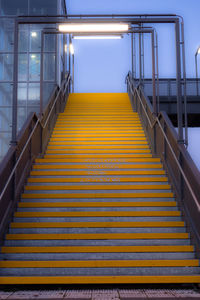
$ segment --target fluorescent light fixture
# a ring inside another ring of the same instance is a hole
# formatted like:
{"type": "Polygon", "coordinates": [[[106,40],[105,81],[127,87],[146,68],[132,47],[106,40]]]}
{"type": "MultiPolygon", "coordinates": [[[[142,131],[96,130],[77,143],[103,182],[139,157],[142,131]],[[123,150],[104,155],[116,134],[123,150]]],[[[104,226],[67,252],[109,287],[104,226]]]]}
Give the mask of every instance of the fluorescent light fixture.
{"type": "Polygon", "coordinates": [[[74,55],[74,49],[73,44],[70,44],[69,49],[71,54],[74,55]]]}
{"type": "Polygon", "coordinates": [[[197,51],[198,54],[200,54],[200,46],[197,51]]]}
{"type": "Polygon", "coordinates": [[[83,36],[79,35],[81,36],[75,36],[72,38],[77,39],[120,39],[123,37],[120,35],[111,35],[113,36],[109,35],[111,36],[107,35],[105,36],[101,35],[93,36],[83,36]]]}
{"type": "Polygon", "coordinates": [[[36,55],[32,54],[34,55],[31,55],[32,60],[33,59],[36,58],[36,55]]]}
{"type": "Polygon", "coordinates": [[[72,33],[77,32],[121,32],[128,31],[129,27],[129,25],[128,24],[118,23],[84,23],[78,24],[78,23],[76,24],[63,24],[59,25],[59,31],[64,32],[72,33]]]}
{"type": "Polygon", "coordinates": [[[31,32],[31,36],[33,37],[37,37],[37,32],[31,32]]]}
{"type": "Polygon", "coordinates": [[[65,44],[64,49],[65,53],[67,53],[68,46],[66,45],[68,44],[65,44]]]}

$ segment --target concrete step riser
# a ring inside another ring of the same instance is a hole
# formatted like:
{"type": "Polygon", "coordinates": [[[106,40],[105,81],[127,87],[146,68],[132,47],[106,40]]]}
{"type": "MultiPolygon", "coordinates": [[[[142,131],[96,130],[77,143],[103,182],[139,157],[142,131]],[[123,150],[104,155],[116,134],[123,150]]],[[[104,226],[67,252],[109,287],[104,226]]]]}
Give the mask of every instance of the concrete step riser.
{"type": "Polygon", "coordinates": [[[174,239],[152,240],[113,240],[109,239],[111,240],[12,240],[7,240],[6,243],[7,246],[17,247],[22,246],[33,246],[37,247],[42,246],[56,246],[54,247],[63,246],[143,246],[158,245],[156,246],[165,245],[190,245],[190,239],[182,239],[178,240],[174,239]]]}
{"type": "Polygon", "coordinates": [[[101,275],[105,276],[106,275],[110,275],[114,276],[119,275],[163,275],[167,274],[170,275],[195,274],[199,274],[200,269],[199,267],[152,267],[148,268],[144,267],[142,268],[138,267],[136,268],[15,268],[7,269],[9,268],[0,269],[1,276],[11,276],[9,275],[16,276],[42,276],[46,275],[63,276],[63,275],[74,276],[80,275],[84,276],[91,275],[89,276],[101,275]]]}

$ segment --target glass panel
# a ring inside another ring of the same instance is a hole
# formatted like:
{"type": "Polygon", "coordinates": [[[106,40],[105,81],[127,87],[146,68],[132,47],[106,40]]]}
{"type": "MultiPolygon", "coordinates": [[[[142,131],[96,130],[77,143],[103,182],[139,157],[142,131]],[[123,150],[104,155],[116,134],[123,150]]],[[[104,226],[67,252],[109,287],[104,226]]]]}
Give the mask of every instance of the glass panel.
{"type": "Polygon", "coordinates": [[[28,15],[28,0],[1,0],[1,15],[28,15]]]}
{"type": "Polygon", "coordinates": [[[27,118],[26,109],[26,107],[19,107],[18,110],[18,114],[17,118],[18,116],[17,124],[18,132],[19,132],[27,118]]]}
{"type": "Polygon", "coordinates": [[[10,20],[1,19],[3,20],[0,20],[0,49],[1,53],[2,51],[6,52],[10,52],[13,50],[14,36],[14,24],[13,20],[9,19],[10,20]]]}
{"type": "Polygon", "coordinates": [[[18,103],[19,107],[21,105],[26,105],[27,99],[27,84],[25,83],[19,83],[18,86],[18,103]]]}
{"type": "Polygon", "coordinates": [[[10,127],[12,123],[12,107],[0,107],[0,130],[10,130],[10,127]]]}
{"type": "Polygon", "coordinates": [[[38,83],[29,83],[28,94],[28,98],[29,102],[28,104],[29,106],[32,102],[33,105],[39,105],[40,95],[40,84],[38,83]]]}
{"type": "Polygon", "coordinates": [[[30,0],[30,15],[56,15],[57,13],[57,1],[55,0],[30,0]]]}
{"type": "Polygon", "coordinates": [[[0,83],[0,104],[1,106],[12,105],[12,94],[13,86],[9,83],[0,83]]]}
{"type": "Polygon", "coordinates": [[[44,80],[50,81],[52,81],[50,80],[55,81],[55,54],[46,54],[48,53],[44,54],[44,80]]]}
{"type": "Polygon", "coordinates": [[[49,52],[55,52],[56,50],[55,45],[56,47],[56,42],[55,35],[51,34],[46,34],[44,37],[44,51],[49,52]]]}
{"type": "Polygon", "coordinates": [[[25,28],[22,30],[20,30],[19,35],[19,52],[27,52],[28,50],[28,44],[29,36],[28,27],[26,30],[25,28]]]}
{"type": "Polygon", "coordinates": [[[2,160],[6,154],[10,146],[11,134],[11,132],[0,132],[0,161],[2,161],[2,160]]]}
{"type": "Polygon", "coordinates": [[[28,106],[27,111],[27,117],[31,112],[35,112],[38,116],[40,111],[40,106],[39,105],[37,106],[28,106]]]}
{"type": "Polygon", "coordinates": [[[41,51],[41,32],[37,30],[31,29],[30,34],[30,51],[32,52],[36,52],[41,51]]]}
{"type": "Polygon", "coordinates": [[[0,80],[11,81],[13,80],[13,55],[11,54],[0,54],[0,80]]]}
{"type": "Polygon", "coordinates": [[[43,106],[44,110],[52,93],[54,88],[55,88],[55,83],[50,83],[44,82],[43,85],[43,106]]]}
{"type": "Polygon", "coordinates": [[[40,79],[40,54],[30,54],[29,57],[29,80],[32,81],[39,81],[40,79]]]}
{"type": "Polygon", "coordinates": [[[19,54],[19,59],[18,74],[18,80],[21,81],[27,81],[27,77],[28,63],[28,58],[27,54],[19,54]]]}

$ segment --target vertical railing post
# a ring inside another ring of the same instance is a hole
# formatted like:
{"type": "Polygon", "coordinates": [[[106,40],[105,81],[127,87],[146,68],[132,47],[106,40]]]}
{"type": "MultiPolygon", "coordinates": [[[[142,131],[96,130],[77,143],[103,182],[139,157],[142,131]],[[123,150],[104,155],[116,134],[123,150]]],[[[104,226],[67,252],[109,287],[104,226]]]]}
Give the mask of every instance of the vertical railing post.
{"type": "Polygon", "coordinates": [[[40,70],[40,118],[42,117],[43,113],[43,78],[44,68],[43,70],[44,66],[44,32],[42,29],[41,36],[41,53],[40,70]]]}
{"type": "Polygon", "coordinates": [[[13,90],[12,109],[12,138],[11,143],[12,145],[16,145],[17,143],[17,121],[18,103],[18,44],[19,26],[18,20],[16,17],[15,21],[14,38],[14,55],[13,74],[13,90]]]}
{"type": "Polygon", "coordinates": [[[179,143],[183,143],[184,142],[183,135],[183,115],[182,100],[181,81],[181,62],[180,43],[180,28],[179,19],[177,19],[175,23],[175,27],[176,43],[176,75],[177,99],[177,110],[178,128],[178,141],[179,143]]]}
{"type": "Polygon", "coordinates": [[[155,45],[154,38],[154,31],[152,31],[151,34],[151,40],[152,46],[151,44],[152,52],[152,80],[153,96],[153,111],[156,116],[157,114],[157,109],[156,88],[155,71],[155,47],[154,43],[155,45]]]}

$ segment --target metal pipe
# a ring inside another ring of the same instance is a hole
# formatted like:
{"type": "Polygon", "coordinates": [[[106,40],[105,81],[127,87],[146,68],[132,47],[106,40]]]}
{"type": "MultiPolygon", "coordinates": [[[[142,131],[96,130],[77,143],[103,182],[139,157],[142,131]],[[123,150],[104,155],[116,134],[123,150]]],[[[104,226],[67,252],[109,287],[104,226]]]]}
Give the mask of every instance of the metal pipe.
{"type": "Polygon", "coordinates": [[[152,46],[151,44],[152,52],[152,80],[153,96],[153,111],[156,116],[157,114],[157,106],[156,99],[157,101],[156,96],[156,89],[155,72],[155,48],[154,35],[154,31],[152,31],[151,36],[151,42],[152,46]]]}
{"type": "MultiPolygon", "coordinates": [[[[142,79],[142,59],[141,54],[142,56],[141,49],[141,33],[139,33],[139,82],[141,85],[142,79]]],[[[141,25],[138,27],[141,28],[141,25]]]]}
{"type": "Polygon", "coordinates": [[[180,143],[184,143],[183,132],[183,114],[182,101],[181,82],[181,62],[180,43],[180,36],[179,19],[177,19],[175,23],[175,27],[176,45],[176,78],[177,82],[176,86],[177,92],[177,111],[178,129],[178,142],[180,143]]]}
{"type": "Polygon", "coordinates": [[[13,90],[12,109],[12,138],[11,143],[12,145],[16,145],[17,143],[17,121],[18,103],[18,44],[19,26],[18,21],[19,20],[15,19],[14,39],[14,55],[13,74],[13,90]]]}
{"type": "Polygon", "coordinates": [[[72,54],[72,93],[74,93],[74,72],[75,74],[74,70],[75,72],[74,67],[74,54],[72,54]]]}
{"type": "Polygon", "coordinates": [[[133,58],[134,60],[133,55],[133,33],[131,33],[131,64],[132,68],[131,66],[132,74],[133,79],[134,77],[134,62],[133,58]]]}
{"type": "Polygon", "coordinates": [[[43,70],[44,62],[44,32],[42,29],[41,36],[41,54],[40,71],[40,118],[42,117],[43,113],[43,74],[44,68],[43,70]]]}
{"type": "Polygon", "coordinates": [[[157,112],[160,112],[160,107],[159,92],[159,69],[158,54],[158,38],[156,30],[155,29],[156,43],[156,47],[155,45],[156,49],[156,76],[157,92],[157,112]]]}
{"type": "Polygon", "coordinates": [[[197,57],[198,53],[196,51],[195,58],[195,64],[196,78],[196,83],[197,97],[199,95],[198,80],[198,72],[197,57]]]}
{"type": "Polygon", "coordinates": [[[188,145],[188,126],[187,109],[187,98],[186,81],[186,72],[185,55],[185,47],[184,30],[184,22],[182,17],[181,28],[182,46],[182,54],[183,68],[183,72],[184,90],[184,113],[185,137],[185,143],[187,147],[188,145]]]}

